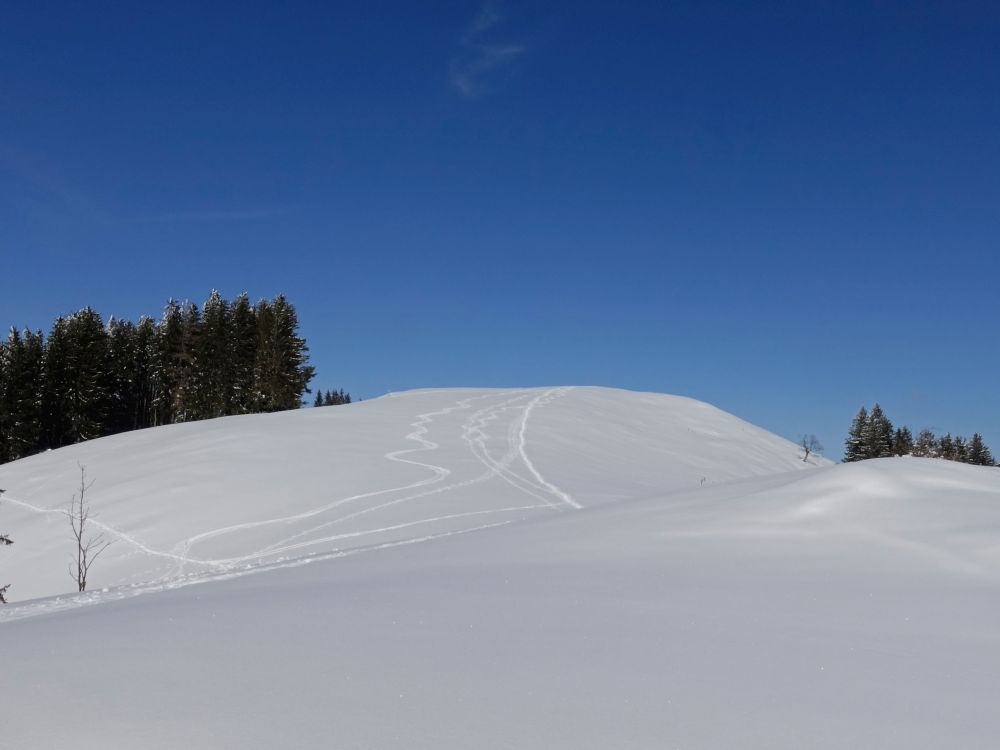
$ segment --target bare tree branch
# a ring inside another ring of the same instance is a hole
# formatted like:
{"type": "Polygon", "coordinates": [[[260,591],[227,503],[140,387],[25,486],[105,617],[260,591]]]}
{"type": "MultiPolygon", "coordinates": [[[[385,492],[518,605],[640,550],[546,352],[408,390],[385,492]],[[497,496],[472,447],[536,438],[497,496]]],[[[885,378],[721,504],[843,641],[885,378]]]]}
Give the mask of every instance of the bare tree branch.
{"type": "Polygon", "coordinates": [[[90,508],[86,501],[86,493],[93,485],[96,480],[92,480],[88,483],[85,476],[85,466],[78,464],[81,476],[78,494],[73,495],[69,510],[64,512],[69,519],[76,545],[76,557],[75,572],[72,562],[68,571],[78,586],[78,591],[82,592],[86,590],[88,575],[91,566],[100,554],[111,545],[112,541],[104,541],[103,533],[93,537],[86,537],[86,525],[90,515],[90,508]]]}
{"type": "MultiPolygon", "coordinates": [[[[0,545],[8,546],[13,544],[13,540],[6,534],[0,534],[0,545]]],[[[0,603],[7,603],[5,596],[6,592],[10,588],[10,584],[0,586],[0,603]]],[[[0,489],[0,496],[6,491],[4,489],[0,489]]]]}
{"type": "Polygon", "coordinates": [[[807,462],[811,453],[819,453],[824,449],[817,438],[814,434],[808,434],[801,437],[800,446],[804,451],[803,462],[807,462]]]}

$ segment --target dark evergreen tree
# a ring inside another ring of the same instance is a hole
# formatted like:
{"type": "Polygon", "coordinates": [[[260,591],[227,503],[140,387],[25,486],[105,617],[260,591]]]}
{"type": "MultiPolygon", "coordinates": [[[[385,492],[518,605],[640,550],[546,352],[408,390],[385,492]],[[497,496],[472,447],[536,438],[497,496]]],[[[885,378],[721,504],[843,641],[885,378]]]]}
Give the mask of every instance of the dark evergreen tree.
{"type": "Polygon", "coordinates": [[[964,437],[960,436],[956,436],[954,440],[954,455],[953,460],[960,462],[967,462],[967,446],[964,437]]]}
{"type": "Polygon", "coordinates": [[[231,319],[229,305],[219,294],[217,290],[213,290],[204,305],[197,334],[192,340],[191,386],[188,401],[189,419],[213,418],[226,415],[230,406],[233,384],[231,319]]]}
{"type": "Polygon", "coordinates": [[[938,447],[937,439],[932,431],[928,429],[921,430],[913,444],[912,455],[916,457],[935,457],[937,453],[938,447]]]}
{"type": "Polygon", "coordinates": [[[45,449],[54,449],[73,442],[72,430],[69,418],[68,394],[70,390],[70,344],[67,318],[59,317],[54,322],[46,342],[44,353],[41,391],[42,425],[42,434],[41,447],[45,449]]]}
{"type": "Polygon", "coordinates": [[[294,308],[281,294],[271,302],[261,301],[257,304],[258,345],[255,369],[255,388],[258,410],[266,412],[298,408],[301,404],[303,393],[308,392],[308,384],[314,373],[314,368],[308,364],[308,351],[304,339],[298,336],[298,322],[294,308]]]}
{"type": "Polygon", "coordinates": [[[157,331],[155,322],[147,316],[143,316],[135,327],[135,342],[134,349],[137,360],[133,369],[135,401],[135,408],[133,428],[143,428],[155,425],[155,364],[157,353],[157,331]]]}
{"type": "Polygon", "coordinates": [[[967,462],[971,464],[983,466],[993,466],[995,462],[990,450],[984,442],[980,433],[974,433],[968,444],[967,462]]]}
{"type": "Polygon", "coordinates": [[[189,302],[182,309],[182,333],[179,350],[175,355],[176,377],[174,399],[174,422],[193,421],[202,418],[200,414],[199,392],[197,387],[196,376],[195,353],[199,346],[202,326],[201,315],[196,304],[189,302]]]}
{"type": "Polygon", "coordinates": [[[126,320],[111,319],[108,324],[108,352],[110,388],[109,397],[109,409],[105,427],[107,435],[137,428],[138,403],[140,398],[137,368],[141,365],[138,337],[134,324],[126,320]]]}
{"type": "Polygon", "coordinates": [[[3,404],[6,399],[6,393],[10,386],[9,383],[10,374],[8,368],[7,342],[0,342],[0,464],[10,460],[8,431],[9,429],[8,422],[3,411],[3,404]]]}
{"type": "Polygon", "coordinates": [[[100,316],[89,306],[67,318],[66,331],[68,344],[67,353],[67,389],[64,400],[69,426],[69,442],[88,440],[102,435],[110,401],[108,346],[107,332],[100,316]]]}
{"type": "Polygon", "coordinates": [[[844,462],[853,462],[861,460],[867,457],[865,450],[865,431],[869,420],[867,410],[863,405],[856,415],[851,425],[848,436],[845,442],[845,451],[844,462]]]}
{"type": "Polygon", "coordinates": [[[0,462],[13,460],[30,455],[39,449],[41,437],[41,404],[39,394],[43,356],[43,340],[40,332],[24,331],[23,336],[11,328],[6,344],[0,344],[0,462]]]}
{"type": "Polygon", "coordinates": [[[323,394],[321,390],[317,389],[316,396],[314,400],[313,407],[319,407],[324,406],[323,394]]]}
{"type": "Polygon", "coordinates": [[[865,458],[877,458],[890,457],[894,454],[892,449],[893,429],[891,423],[884,413],[879,404],[875,402],[868,417],[863,433],[863,451],[865,458]]]}
{"type": "Polygon", "coordinates": [[[257,354],[258,329],[255,311],[246,293],[242,293],[231,306],[231,348],[230,352],[231,372],[231,388],[226,409],[226,414],[241,414],[253,412],[255,404],[255,366],[257,354]]]}
{"type": "Polygon", "coordinates": [[[153,425],[172,424],[175,420],[176,403],[183,375],[184,319],[180,304],[171,298],[166,305],[156,333],[152,366],[153,398],[153,425]]]}
{"type": "Polygon", "coordinates": [[[948,460],[955,460],[955,448],[954,441],[950,433],[946,433],[939,439],[936,453],[936,457],[948,460]]]}
{"type": "Polygon", "coordinates": [[[910,455],[913,450],[913,439],[911,431],[908,427],[904,426],[897,429],[893,437],[892,446],[892,453],[896,456],[901,456],[910,455]]]}

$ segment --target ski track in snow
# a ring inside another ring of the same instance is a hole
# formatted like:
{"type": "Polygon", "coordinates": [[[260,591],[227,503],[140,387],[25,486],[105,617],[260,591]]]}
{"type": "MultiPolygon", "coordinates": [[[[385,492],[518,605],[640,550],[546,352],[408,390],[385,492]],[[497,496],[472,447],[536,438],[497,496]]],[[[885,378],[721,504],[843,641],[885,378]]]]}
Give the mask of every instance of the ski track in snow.
{"type": "MultiPolygon", "coordinates": [[[[398,531],[438,522],[496,514],[526,513],[539,510],[582,509],[582,505],[542,476],[526,453],[526,426],[534,409],[568,393],[569,387],[548,389],[523,404],[534,392],[533,388],[475,411],[462,423],[459,437],[487,471],[469,479],[427,489],[347,513],[304,530],[248,554],[218,559],[203,559],[190,556],[191,547],[211,539],[271,525],[290,524],[326,514],[349,503],[437,485],[453,474],[453,469],[405,456],[437,450],[441,445],[425,437],[435,418],[472,407],[473,401],[507,397],[511,391],[469,397],[441,410],[418,414],[404,439],[418,443],[418,447],[384,453],[384,459],[428,469],[432,476],[406,484],[345,497],[306,511],[282,517],[236,524],[207,531],[182,540],[169,551],[156,550],[115,527],[92,518],[90,524],[144,554],[173,561],[174,568],[148,582],[135,583],[96,593],[85,593],[11,605],[0,611],[0,622],[99,602],[127,598],[140,594],[360,553],[427,541],[510,524],[514,519],[352,548],[331,550],[289,559],[276,557],[321,544],[398,531]],[[304,539],[338,524],[403,503],[480,484],[497,477],[540,503],[451,513],[381,527],[304,539]],[[498,460],[487,450],[488,427],[510,409],[521,412],[507,427],[507,452],[498,460]],[[520,459],[532,477],[521,476],[510,467],[520,459]],[[185,574],[187,565],[210,569],[185,574]]],[[[65,514],[65,509],[41,507],[7,495],[3,499],[32,513],[65,514]]]]}
{"type": "Polygon", "coordinates": [[[314,562],[335,559],[407,545],[418,544],[448,537],[462,535],[510,524],[514,520],[507,520],[466,528],[360,547],[338,550],[286,560],[280,559],[270,563],[231,568],[218,572],[191,574],[169,579],[159,579],[145,583],[138,583],[97,591],[58,596],[7,605],[0,609],[0,623],[23,619],[90,605],[132,598],[137,596],[199,584],[233,579],[265,571],[298,567],[314,562]]]}

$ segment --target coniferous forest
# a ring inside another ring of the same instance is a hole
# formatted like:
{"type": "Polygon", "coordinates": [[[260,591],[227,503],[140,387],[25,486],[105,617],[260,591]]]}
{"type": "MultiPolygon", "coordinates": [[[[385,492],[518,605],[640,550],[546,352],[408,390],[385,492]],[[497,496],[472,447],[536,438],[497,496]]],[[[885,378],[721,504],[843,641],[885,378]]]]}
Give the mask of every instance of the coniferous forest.
{"type": "Polygon", "coordinates": [[[876,458],[910,455],[917,457],[937,458],[984,466],[996,466],[993,455],[980,434],[975,432],[969,440],[946,433],[938,438],[930,429],[923,429],[915,438],[907,426],[895,428],[877,402],[870,412],[862,405],[852,422],[845,444],[844,463],[876,458]]]}
{"type": "Polygon", "coordinates": [[[113,318],[106,323],[90,306],[55,320],[47,336],[38,331],[11,329],[6,342],[0,343],[0,463],[89,439],[147,427],[232,415],[298,409],[314,373],[305,340],[299,336],[296,311],[283,295],[252,304],[245,293],[228,302],[213,290],[203,306],[169,300],[159,321],[144,316],[137,322],[113,318]]]}

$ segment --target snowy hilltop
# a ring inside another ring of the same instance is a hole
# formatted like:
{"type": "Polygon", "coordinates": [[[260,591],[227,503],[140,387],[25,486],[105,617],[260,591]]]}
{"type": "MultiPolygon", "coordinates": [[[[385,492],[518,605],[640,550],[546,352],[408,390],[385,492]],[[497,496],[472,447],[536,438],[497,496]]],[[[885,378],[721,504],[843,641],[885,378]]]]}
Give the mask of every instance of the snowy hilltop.
{"type": "Polygon", "coordinates": [[[179,424],[90,441],[0,466],[0,528],[17,543],[0,551],[0,582],[13,584],[0,614],[0,722],[13,747],[60,747],[627,748],[675,747],[808,748],[988,748],[1000,732],[996,679],[1000,662],[1000,469],[904,457],[836,466],[710,405],[680,397],[586,387],[416,390],[343,406],[179,424]],[[93,531],[112,543],[93,566],[87,591],[79,594],[66,571],[74,545],[65,511],[78,484],[85,466],[93,531]]]}

